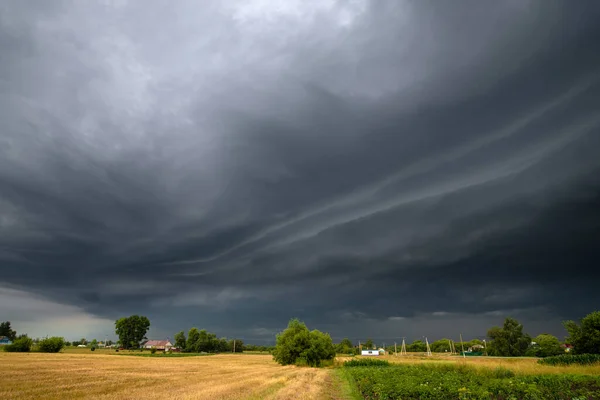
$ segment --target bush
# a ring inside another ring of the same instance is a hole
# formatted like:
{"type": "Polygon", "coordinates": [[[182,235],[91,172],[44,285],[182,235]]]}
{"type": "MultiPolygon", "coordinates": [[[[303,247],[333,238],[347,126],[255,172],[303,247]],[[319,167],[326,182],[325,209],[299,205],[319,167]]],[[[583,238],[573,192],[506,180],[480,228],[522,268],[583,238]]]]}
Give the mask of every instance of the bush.
{"type": "Polygon", "coordinates": [[[33,340],[26,336],[21,336],[13,341],[13,343],[9,345],[6,345],[3,347],[5,352],[29,352],[33,344],[33,340]]]}
{"type": "Polygon", "coordinates": [[[390,365],[388,361],[384,360],[374,359],[362,358],[364,359],[355,359],[348,361],[344,362],[343,366],[346,367],[387,367],[390,365]]]}
{"type": "Polygon", "coordinates": [[[96,347],[94,346],[93,345],[90,349],[91,351],[95,351],[96,347]]]}
{"type": "Polygon", "coordinates": [[[314,367],[322,366],[323,361],[332,360],[335,358],[335,350],[330,335],[317,330],[309,331],[304,323],[296,319],[291,319],[286,330],[277,335],[277,342],[273,354],[275,361],[282,365],[308,365],[314,367]]]}
{"type": "Polygon", "coordinates": [[[544,365],[558,366],[571,365],[589,365],[593,364],[600,363],[600,355],[596,354],[581,354],[579,355],[564,355],[549,357],[539,360],[538,359],[538,363],[544,365]]]}
{"type": "Polygon", "coordinates": [[[157,350],[156,347],[152,346],[150,350],[151,354],[155,354],[157,350]]]}
{"type": "Polygon", "coordinates": [[[65,343],[63,337],[52,337],[41,340],[38,345],[40,351],[48,353],[58,353],[64,347],[65,343]]]}

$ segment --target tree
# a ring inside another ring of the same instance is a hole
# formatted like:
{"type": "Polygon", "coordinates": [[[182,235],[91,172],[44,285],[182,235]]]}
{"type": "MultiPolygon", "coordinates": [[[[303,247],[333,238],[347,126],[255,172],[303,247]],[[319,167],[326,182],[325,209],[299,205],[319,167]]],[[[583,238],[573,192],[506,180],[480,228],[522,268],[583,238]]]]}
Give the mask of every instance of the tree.
{"type": "Polygon", "coordinates": [[[488,351],[489,354],[495,356],[523,356],[527,350],[531,342],[531,339],[529,335],[523,333],[523,326],[516,320],[510,317],[506,319],[502,328],[498,327],[493,327],[488,331],[488,335],[492,340],[489,346],[488,351]]]}
{"type": "Polygon", "coordinates": [[[95,339],[93,339],[90,343],[91,346],[94,347],[98,347],[98,341],[95,339]]]}
{"type": "Polygon", "coordinates": [[[184,350],[186,346],[186,339],[185,334],[183,331],[179,331],[181,332],[176,333],[174,337],[175,341],[175,347],[176,347],[181,350],[184,350]]]}
{"type": "Polygon", "coordinates": [[[559,340],[554,336],[550,334],[541,334],[532,340],[536,342],[527,350],[526,355],[530,356],[541,357],[546,357],[558,355],[564,353],[564,352],[561,348],[559,340]]]}
{"type": "Polygon", "coordinates": [[[600,311],[595,311],[584,317],[579,325],[574,321],[565,321],[563,324],[569,334],[567,341],[573,345],[573,354],[583,354],[587,353],[592,354],[600,354],[600,311]]]}
{"type": "Polygon", "coordinates": [[[364,347],[367,349],[372,349],[376,348],[374,346],[373,340],[370,338],[369,337],[365,343],[364,342],[364,347]]]}
{"type": "Polygon", "coordinates": [[[336,344],[336,352],[342,354],[349,354],[353,352],[354,348],[353,343],[348,338],[344,338],[337,346],[336,344]]]}
{"type": "Polygon", "coordinates": [[[80,344],[87,345],[88,341],[87,342],[86,338],[81,338],[80,340],[80,344]]]}
{"type": "Polygon", "coordinates": [[[330,336],[317,330],[309,331],[305,324],[297,319],[293,319],[289,321],[287,329],[277,335],[276,342],[276,346],[273,352],[274,359],[282,365],[299,364],[306,364],[312,366],[319,366],[325,360],[332,360],[335,356],[335,350],[330,336]]]}
{"type": "Polygon", "coordinates": [[[445,338],[433,342],[432,344],[431,342],[430,348],[432,352],[438,352],[442,353],[445,352],[449,352],[451,351],[450,344],[450,339],[445,338]]]}
{"type": "Polygon", "coordinates": [[[115,323],[116,333],[125,349],[139,348],[141,341],[145,339],[145,336],[150,326],[150,322],[148,318],[144,316],[133,315],[131,316],[118,319],[115,323]]]}
{"type": "Polygon", "coordinates": [[[189,330],[186,344],[185,349],[188,352],[194,352],[196,344],[199,340],[200,336],[199,331],[197,328],[194,327],[189,330]]]}
{"type": "Polygon", "coordinates": [[[11,323],[10,321],[6,321],[1,323],[0,324],[0,336],[4,336],[8,338],[10,341],[14,341],[16,339],[17,335],[16,331],[11,328],[11,323]]]}
{"type": "Polygon", "coordinates": [[[49,337],[51,338],[42,339],[38,344],[39,349],[41,352],[52,353],[58,353],[64,347],[65,343],[64,339],[61,337],[49,337]]]}
{"type": "Polygon", "coordinates": [[[426,352],[427,348],[426,343],[420,340],[416,340],[410,344],[406,346],[407,353],[408,352],[426,352]]]}
{"type": "Polygon", "coordinates": [[[228,351],[239,353],[243,352],[244,348],[244,344],[242,340],[240,339],[231,339],[228,343],[228,351]]]}
{"type": "Polygon", "coordinates": [[[29,352],[33,344],[33,340],[25,335],[21,335],[15,339],[12,344],[3,346],[4,351],[9,352],[29,352]]]}

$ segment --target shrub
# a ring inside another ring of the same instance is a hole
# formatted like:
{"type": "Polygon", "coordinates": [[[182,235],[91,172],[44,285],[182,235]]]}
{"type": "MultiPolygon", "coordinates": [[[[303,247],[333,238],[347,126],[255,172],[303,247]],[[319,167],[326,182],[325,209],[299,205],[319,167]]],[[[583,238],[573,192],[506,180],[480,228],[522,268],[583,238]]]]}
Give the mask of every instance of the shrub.
{"type": "Polygon", "coordinates": [[[388,361],[384,360],[374,359],[362,358],[364,359],[355,359],[348,361],[344,362],[343,366],[346,367],[387,367],[390,365],[388,361]]]}
{"type": "Polygon", "coordinates": [[[32,339],[24,335],[14,340],[12,344],[4,346],[4,351],[9,352],[29,352],[33,344],[32,339]]]}
{"type": "Polygon", "coordinates": [[[589,365],[593,364],[600,363],[600,355],[596,354],[582,354],[578,355],[562,355],[544,358],[545,359],[538,360],[538,363],[544,365],[558,366],[571,365],[589,365]]]}
{"type": "Polygon", "coordinates": [[[323,361],[333,360],[336,353],[330,336],[317,330],[309,331],[304,323],[296,319],[291,319],[286,330],[277,335],[277,341],[275,349],[273,352],[274,359],[281,365],[304,364],[315,367],[322,365],[323,361]]]}
{"type": "Polygon", "coordinates": [[[90,349],[91,351],[95,351],[96,347],[94,346],[93,345],[90,349]]]}
{"type": "Polygon", "coordinates": [[[151,354],[155,354],[157,350],[156,347],[152,346],[150,350],[151,354]]]}
{"type": "Polygon", "coordinates": [[[63,349],[65,343],[63,337],[52,337],[41,340],[38,345],[40,351],[48,353],[56,353],[63,349]]]}

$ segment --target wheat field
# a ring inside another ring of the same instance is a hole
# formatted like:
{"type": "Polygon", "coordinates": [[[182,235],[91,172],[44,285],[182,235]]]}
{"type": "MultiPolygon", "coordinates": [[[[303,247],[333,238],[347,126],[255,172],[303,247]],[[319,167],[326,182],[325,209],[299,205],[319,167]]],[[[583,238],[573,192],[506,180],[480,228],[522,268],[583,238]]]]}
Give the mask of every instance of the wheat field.
{"type": "Polygon", "coordinates": [[[283,367],[277,364],[267,355],[218,355],[201,357],[159,358],[124,356],[90,353],[61,353],[55,354],[33,353],[0,353],[0,399],[80,399],[84,398],[105,399],[311,399],[343,399],[340,389],[341,383],[331,369],[302,368],[293,366],[283,367]]]}

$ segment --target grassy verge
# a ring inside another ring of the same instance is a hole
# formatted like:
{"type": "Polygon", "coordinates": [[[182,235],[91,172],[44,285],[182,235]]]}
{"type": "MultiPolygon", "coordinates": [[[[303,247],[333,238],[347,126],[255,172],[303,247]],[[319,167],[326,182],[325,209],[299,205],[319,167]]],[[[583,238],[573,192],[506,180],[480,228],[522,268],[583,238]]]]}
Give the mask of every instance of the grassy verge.
{"type": "Polygon", "coordinates": [[[486,399],[584,399],[600,398],[600,377],[568,374],[560,375],[518,375],[508,368],[482,369],[460,364],[431,364],[409,365],[394,364],[387,366],[344,366],[341,370],[348,383],[354,386],[359,394],[359,398],[370,399],[486,399]]]}
{"type": "Polygon", "coordinates": [[[137,352],[133,351],[129,352],[123,351],[111,353],[110,354],[125,356],[147,357],[168,358],[187,357],[210,356],[215,354],[209,353],[167,353],[157,352],[153,354],[149,352],[137,352]]]}

